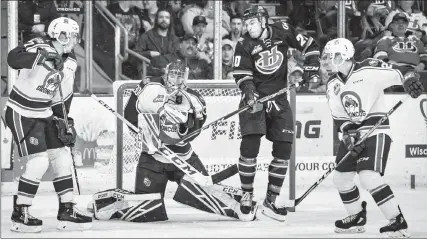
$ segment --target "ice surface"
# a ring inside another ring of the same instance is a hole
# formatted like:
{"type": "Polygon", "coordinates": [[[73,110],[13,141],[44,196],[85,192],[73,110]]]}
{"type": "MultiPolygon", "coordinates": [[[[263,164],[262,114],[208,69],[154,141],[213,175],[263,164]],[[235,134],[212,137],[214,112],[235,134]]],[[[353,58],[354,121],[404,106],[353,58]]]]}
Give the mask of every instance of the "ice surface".
{"type": "MultiPolygon", "coordinates": [[[[92,230],[81,232],[61,232],[56,229],[57,198],[55,194],[49,194],[37,195],[31,209],[32,214],[44,221],[42,234],[28,234],[14,233],[9,230],[12,201],[12,196],[2,196],[1,209],[1,237],[25,237],[42,238],[53,237],[57,238],[66,237],[102,237],[106,238],[123,237],[136,237],[140,238],[149,237],[181,237],[185,238],[194,237],[237,237],[242,238],[267,237],[271,238],[298,237],[340,237],[353,238],[380,237],[379,228],[387,223],[382,214],[368,193],[363,191],[361,197],[367,201],[368,216],[367,231],[363,234],[352,235],[334,234],[334,221],[346,216],[338,194],[334,189],[319,188],[312,192],[297,208],[296,212],[289,213],[287,222],[281,223],[264,218],[253,222],[243,222],[228,218],[202,212],[177,203],[167,198],[166,205],[170,221],[165,222],[147,223],[133,223],[118,221],[94,221],[92,230]]],[[[408,222],[412,237],[427,237],[427,200],[427,188],[421,188],[414,190],[406,188],[394,188],[395,195],[408,222]]],[[[85,208],[91,197],[90,195],[77,196],[79,205],[85,208]]],[[[303,190],[298,190],[297,197],[301,194],[303,190]]]]}

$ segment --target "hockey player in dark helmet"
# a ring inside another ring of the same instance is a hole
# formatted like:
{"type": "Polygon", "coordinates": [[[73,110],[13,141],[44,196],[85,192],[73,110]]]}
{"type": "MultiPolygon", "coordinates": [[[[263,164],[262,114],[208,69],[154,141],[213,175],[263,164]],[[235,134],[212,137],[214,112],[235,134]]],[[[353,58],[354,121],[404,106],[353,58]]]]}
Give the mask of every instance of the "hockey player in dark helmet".
{"type": "Polygon", "coordinates": [[[239,108],[249,104],[251,109],[238,115],[242,136],[240,147],[239,169],[240,173],[241,185],[245,195],[241,201],[241,210],[243,214],[247,215],[246,220],[253,220],[258,206],[253,201],[253,185],[256,172],[257,158],[259,152],[261,137],[265,135],[267,140],[273,142],[272,159],[269,167],[268,190],[263,204],[262,211],[265,215],[279,221],[285,221],[287,213],[286,208],[276,206],[276,199],[280,192],[286,175],[293,144],[294,132],[294,125],[292,113],[286,94],[277,97],[263,104],[257,103],[258,99],[276,92],[287,87],[287,53],[289,48],[294,48],[300,51],[305,57],[303,81],[317,81],[319,77],[319,47],[313,38],[297,32],[292,26],[285,22],[280,21],[269,25],[269,16],[265,8],[261,6],[253,6],[244,12],[243,17],[247,32],[237,43],[234,56],[234,64],[233,75],[239,88],[242,92],[242,98],[239,108]]]}

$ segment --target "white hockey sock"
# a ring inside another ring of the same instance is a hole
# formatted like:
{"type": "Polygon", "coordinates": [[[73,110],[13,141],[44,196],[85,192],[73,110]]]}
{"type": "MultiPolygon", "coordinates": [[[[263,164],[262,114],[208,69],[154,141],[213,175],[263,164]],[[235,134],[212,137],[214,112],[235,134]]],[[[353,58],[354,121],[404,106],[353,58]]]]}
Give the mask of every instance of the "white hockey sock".
{"type": "Polygon", "coordinates": [[[39,153],[28,156],[28,161],[26,165],[26,170],[20,178],[18,185],[18,191],[17,195],[18,195],[16,203],[19,205],[32,205],[32,201],[36,194],[42,177],[46,171],[49,165],[49,161],[48,160],[47,155],[44,151],[44,153],[39,153]]]}
{"type": "Polygon", "coordinates": [[[377,172],[372,171],[368,170],[364,170],[359,173],[359,177],[361,184],[365,189],[369,191],[375,201],[383,213],[386,219],[390,220],[396,216],[400,213],[393,193],[389,185],[385,184],[383,179],[381,175],[377,172]]]}
{"type": "Polygon", "coordinates": [[[356,172],[341,172],[335,171],[333,180],[334,184],[338,190],[342,201],[349,215],[353,215],[359,213],[362,209],[360,199],[360,195],[358,187],[354,184],[354,177],[356,174],[356,172]]]}

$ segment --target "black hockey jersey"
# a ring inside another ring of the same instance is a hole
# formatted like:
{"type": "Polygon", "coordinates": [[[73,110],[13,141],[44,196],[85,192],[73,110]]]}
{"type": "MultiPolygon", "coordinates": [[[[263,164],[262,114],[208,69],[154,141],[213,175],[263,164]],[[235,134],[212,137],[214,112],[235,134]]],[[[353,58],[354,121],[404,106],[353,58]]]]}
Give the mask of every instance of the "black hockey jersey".
{"type": "MultiPolygon", "coordinates": [[[[124,116],[129,122],[138,127],[138,114],[143,113],[159,113],[165,102],[167,93],[164,83],[161,77],[154,77],[149,80],[140,82],[137,88],[133,90],[131,95],[125,107],[124,116]]],[[[194,137],[190,138],[188,142],[177,145],[165,145],[171,150],[183,159],[188,160],[192,154],[193,150],[189,142],[199,135],[195,135],[194,137]]],[[[163,131],[171,136],[171,137],[178,138],[177,134],[179,125],[175,125],[166,124],[161,126],[163,131]]],[[[191,97],[195,97],[197,101],[201,103],[205,107],[207,106],[202,96],[197,92],[191,89],[187,88],[187,91],[191,97]]],[[[166,159],[160,154],[157,152],[152,155],[155,159],[163,163],[170,163],[170,161],[166,159]]],[[[198,128],[189,129],[186,133],[187,134],[192,132],[203,126],[206,119],[206,115],[203,120],[201,120],[195,124],[198,128]]],[[[184,136],[181,133],[180,136],[184,136]]]]}
{"type": "MultiPolygon", "coordinates": [[[[50,41],[42,38],[35,38],[24,44],[20,43],[17,47],[10,51],[8,55],[8,63],[10,67],[20,70],[19,76],[13,87],[6,105],[13,109],[23,116],[30,118],[45,118],[49,117],[53,114],[62,118],[62,108],[58,89],[58,85],[53,83],[54,77],[60,77],[62,90],[67,111],[69,110],[73,94],[73,89],[75,74],[77,67],[77,61],[74,53],[66,54],[63,55],[64,65],[63,71],[53,72],[42,65],[38,65],[40,58],[40,54],[36,53],[38,48],[42,48],[50,52],[56,51],[50,41]]],[[[52,63],[47,62],[44,64],[52,64],[49,66],[53,68],[52,63]]]]}
{"type": "MultiPolygon", "coordinates": [[[[356,130],[362,133],[369,131],[389,110],[384,95],[384,89],[394,85],[401,85],[404,79],[404,75],[412,69],[407,66],[400,66],[387,63],[378,59],[370,58],[363,61],[355,63],[347,77],[343,78],[340,73],[331,76],[327,84],[327,90],[326,95],[328,100],[328,104],[335,124],[339,126],[339,130],[348,129],[356,130]]],[[[372,136],[382,132],[391,135],[389,121],[387,120],[370,135],[372,136]]]]}
{"type": "Polygon", "coordinates": [[[284,22],[277,22],[268,26],[270,36],[263,40],[255,39],[251,39],[247,32],[244,37],[240,38],[236,46],[234,57],[234,65],[233,76],[241,90],[243,85],[249,82],[253,82],[258,92],[262,96],[271,94],[287,86],[287,56],[288,48],[297,48],[306,58],[306,62],[314,61],[318,59],[320,53],[318,44],[310,37],[297,33],[293,27],[284,22]]]}

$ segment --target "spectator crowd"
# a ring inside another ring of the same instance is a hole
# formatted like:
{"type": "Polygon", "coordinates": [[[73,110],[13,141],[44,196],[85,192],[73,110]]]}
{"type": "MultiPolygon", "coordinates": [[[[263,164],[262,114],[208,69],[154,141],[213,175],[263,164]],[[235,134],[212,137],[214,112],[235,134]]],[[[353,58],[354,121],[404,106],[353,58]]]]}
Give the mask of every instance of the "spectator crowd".
{"type": "MultiPolygon", "coordinates": [[[[102,1],[104,5],[128,32],[127,41],[128,48],[151,61],[144,73],[148,76],[159,76],[163,74],[168,63],[176,59],[182,59],[189,67],[189,79],[214,79],[213,68],[214,57],[222,57],[222,79],[233,79],[232,70],[234,49],[239,38],[246,32],[242,17],[243,11],[253,3],[268,6],[268,11],[273,5],[272,20],[285,20],[294,26],[298,32],[305,33],[317,39],[321,46],[331,39],[337,37],[337,26],[338,2],[333,0],[323,1],[296,0],[276,1],[239,1],[223,0],[221,16],[222,56],[214,56],[214,25],[215,20],[214,1],[200,0],[166,1],[145,0],[141,1],[111,1],[102,1]]],[[[424,71],[427,64],[426,44],[427,20],[423,11],[427,10],[422,1],[410,0],[345,0],[346,26],[346,37],[354,43],[356,50],[355,60],[360,61],[371,57],[398,64],[410,65],[418,71],[424,71]]],[[[60,15],[56,9],[61,3],[68,1],[37,0],[33,1],[19,1],[19,24],[20,40],[25,41],[38,34],[44,35],[50,21],[60,15]]],[[[115,49],[114,28],[106,17],[94,7],[93,24],[93,60],[102,69],[111,80],[115,80],[115,49]]],[[[288,81],[301,81],[303,56],[296,50],[290,48],[288,66],[289,72],[288,81]]],[[[132,79],[141,79],[143,68],[140,60],[130,55],[121,68],[122,74],[132,79]]],[[[308,87],[300,88],[300,92],[320,93],[325,91],[328,75],[323,71],[320,82],[312,82],[308,87]]],[[[122,45],[126,38],[122,37],[122,45]]],[[[392,91],[400,91],[398,87],[392,91]]]]}

